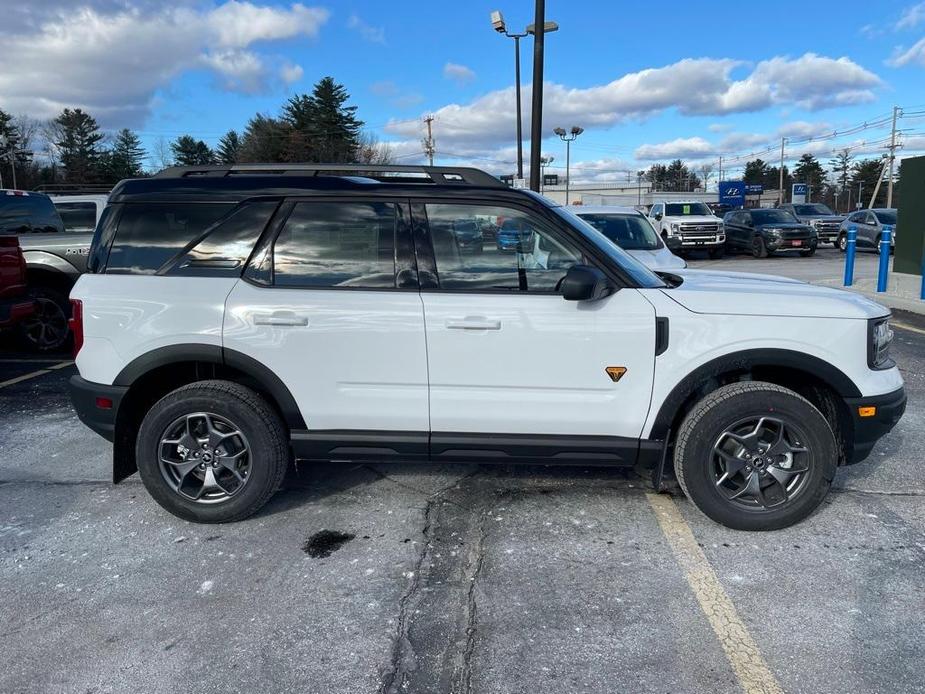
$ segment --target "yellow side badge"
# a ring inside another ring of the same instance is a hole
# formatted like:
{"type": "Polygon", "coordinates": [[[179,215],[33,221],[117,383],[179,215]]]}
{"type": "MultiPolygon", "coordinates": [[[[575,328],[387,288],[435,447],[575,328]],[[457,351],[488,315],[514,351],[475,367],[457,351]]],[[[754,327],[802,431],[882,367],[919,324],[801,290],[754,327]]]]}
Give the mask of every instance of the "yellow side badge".
{"type": "Polygon", "coordinates": [[[610,378],[614,382],[619,382],[627,370],[625,367],[619,366],[611,366],[605,368],[605,371],[610,378]]]}

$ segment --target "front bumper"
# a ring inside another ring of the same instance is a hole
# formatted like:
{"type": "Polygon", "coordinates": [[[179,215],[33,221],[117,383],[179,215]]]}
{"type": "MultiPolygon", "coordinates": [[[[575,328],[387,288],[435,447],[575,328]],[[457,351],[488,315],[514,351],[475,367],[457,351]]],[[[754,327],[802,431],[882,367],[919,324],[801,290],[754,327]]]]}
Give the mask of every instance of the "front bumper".
{"type": "Polygon", "coordinates": [[[33,300],[19,298],[15,299],[0,300],[0,328],[9,327],[34,314],[37,306],[33,300]]]}
{"type": "Polygon", "coordinates": [[[105,385],[88,381],[76,374],[69,380],[69,390],[73,406],[80,420],[88,427],[108,440],[113,442],[117,413],[122,400],[129,387],[105,385]]]}
{"type": "Polygon", "coordinates": [[[867,458],[876,442],[892,430],[905,412],[907,397],[903,387],[897,390],[881,396],[854,398],[844,398],[852,419],[852,433],[846,453],[847,463],[852,464],[860,462],[867,458]],[[876,408],[873,416],[861,417],[859,408],[876,408]]]}
{"type": "Polygon", "coordinates": [[[666,237],[666,245],[670,250],[687,249],[707,248],[720,246],[725,244],[725,234],[721,232],[716,234],[704,235],[686,235],[682,232],[681,234],[671,234],[666,237]]]}
{"type": "Polygon", "coordinates": [[[803,251],[817,248],[818,242],[817,236],[813,235],[805,235],[807,236],[782,238],[768,238],[766,243],[768,250],[798,250],[803,251]]]}

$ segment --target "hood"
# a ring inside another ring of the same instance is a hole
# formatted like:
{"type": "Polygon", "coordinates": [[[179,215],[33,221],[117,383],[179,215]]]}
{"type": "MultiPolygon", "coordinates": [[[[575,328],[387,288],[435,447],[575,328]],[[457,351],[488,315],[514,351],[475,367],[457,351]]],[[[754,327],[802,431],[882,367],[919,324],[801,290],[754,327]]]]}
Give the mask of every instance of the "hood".
{"type": "Polygon", "coordinates": [[[859,294],[832,288],[813,285],[783,277],[745,273],[705,271],[684,269],[672,271],[684,280],[680,286],[662,290],[665,294],[692,312],[709,314],[868,319],[888,315],[888,309],[859,294]]]}
{"type": "Polygon", "coordinates": [[[812,227],[807,224],[790,222],[778,223],[769,222],[767,223],[759,224],[755,225],[755,228],[764,229],[777,229],[793,231],[811,231],[812,227]]]}
{"type": "Polygon", "coordinates": [[[685,268],[686,264],[684,260],[670,252],[667,248],[662,247],[654,250],[631,250],[627,251],[630,255],[644,264],[650,269],[672,271],[685,268]]]}
{"type": "Polygon", "coordinates": [[[840,222],[847,218],[843,215],[799,215],[798,218],[803,219],[814,221],[825,221],[840,222]]]}

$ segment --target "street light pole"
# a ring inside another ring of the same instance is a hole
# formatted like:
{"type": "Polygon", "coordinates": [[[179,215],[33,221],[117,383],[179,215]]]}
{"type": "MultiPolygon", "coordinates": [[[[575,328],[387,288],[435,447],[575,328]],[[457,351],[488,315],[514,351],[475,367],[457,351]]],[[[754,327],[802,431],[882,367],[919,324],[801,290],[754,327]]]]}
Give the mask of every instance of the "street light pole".
{"type": "Polygon", "coordinates": [[[541,183],[541,192],[543,192],[545,181],[545,171],[548,166],[554,161],[554,156],[550,155],[548,156],[541,157],[541,169],[543,176],[543,180],[541,183]]]}
{"type": "MultiPolygon", "coordinates": [[[[528,25],[523,33],[510,33],[507,29],[504,19],[500,11],[492,11],[491,16],[492,25],[497,32],[515,40],[515,79],[516,113],[517,163],[517,179],[523,179],[522,113],[522,100],[519,39],[535,33],[535,24],[528,25]]],[[[558,30],[558,25],[554,22],[545,22],[542,32],[547,33],[558,30]]]]}
{"type": "Polygon", "coordinates": [[[539,193],[541,179],[540,166],[542,131],[542,118],[544,73],[545,15],[545,0],[535,0],[534,43],[534,54],[532,86],[531,141],[530,164],[530,188],[539,193]]]}
{"type": "Polygon", "coordinates": [[[570,144],[583,132],[583,128],[577,126],[573,126],[568,133],[562,128],[558,128],[554,129],[554,133],[560,137],[560,139],[566,143],[567,150],[566,171],[566,197],[565,204],[570,205],[570,144]]]}

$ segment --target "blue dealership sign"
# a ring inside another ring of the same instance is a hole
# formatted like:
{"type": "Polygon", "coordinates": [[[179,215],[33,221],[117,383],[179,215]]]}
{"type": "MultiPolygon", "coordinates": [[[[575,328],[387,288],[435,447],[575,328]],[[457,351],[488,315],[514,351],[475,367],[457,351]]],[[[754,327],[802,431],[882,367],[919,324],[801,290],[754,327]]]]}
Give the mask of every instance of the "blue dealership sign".
{"type": "Polygon", "coordinates": [[[763,190],[763,184],[745,184],[745,195],[758,195],[762,194],[763,190]]]}
{"type": "Polygon", "coordinates": [[[743,207],[745,202],[745,184],[740,181],[721,181],[719,184],[719,202],[731,205],[736,208],[743,207]]]}

